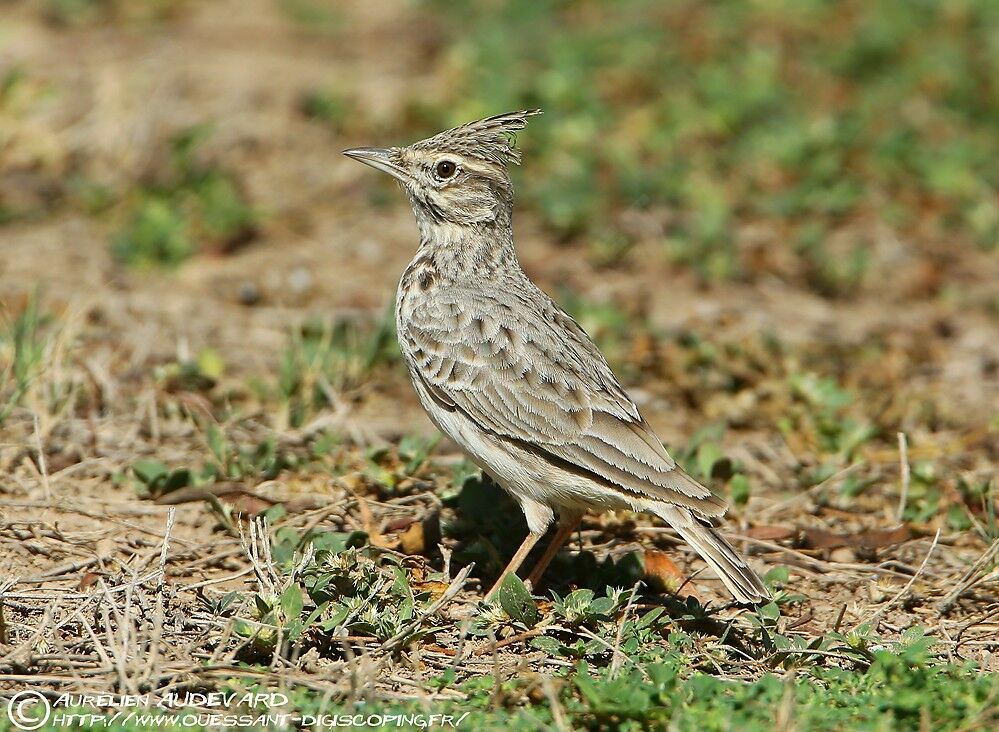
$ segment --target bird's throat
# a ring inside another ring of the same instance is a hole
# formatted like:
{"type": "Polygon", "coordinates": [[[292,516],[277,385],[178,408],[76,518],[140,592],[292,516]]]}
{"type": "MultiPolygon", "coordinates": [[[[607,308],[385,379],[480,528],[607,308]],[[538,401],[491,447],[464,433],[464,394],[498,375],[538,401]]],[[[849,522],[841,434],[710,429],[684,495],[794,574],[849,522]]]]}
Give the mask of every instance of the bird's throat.
{"type": "Polygon", "coordinates": [[[444,278],[458,280],[467,279],[480,273],[508,269],[520,270],[513,243],[511,226],[481,225],[459,225],[447,222],[430,222],[420,221],[421,245],[417,256],[432,260],[436,269],[444,278]]]}

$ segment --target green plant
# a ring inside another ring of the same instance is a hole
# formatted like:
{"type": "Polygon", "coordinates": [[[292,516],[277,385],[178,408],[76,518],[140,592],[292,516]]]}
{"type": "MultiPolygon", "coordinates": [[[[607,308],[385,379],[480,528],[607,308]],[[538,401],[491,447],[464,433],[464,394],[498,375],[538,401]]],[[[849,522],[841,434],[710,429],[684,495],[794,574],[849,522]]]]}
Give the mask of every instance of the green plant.
{"type": "Polygon", "coordinates": [[[878,428],[868,422],[851,417],[846,410],[854,403],[854,395],[840,387],[834,379],[808,372],[789,375],[788,379],[792,394],[797,401],[797,406],[779,420],[778,427],[785,432],[796,431],[806,435],[808,440],[826,459],[819,473],[814,478],[817,482],[825,479],[853,457],[858,448],[878,434],[878,428]]]}
{"type": "Polygon", "coordinates": [[[273,584],[283,589],[259,592],[254,597],[254,621],[236,626],[238,632],[270,647],[276,642],[279,628],[287,628],[287,637],[293,643],[307,639],[312,643],[333,642],[340,636],[360,634],[382,642],[393,639],[401,644],[412,643],[436,631],[431,618],[421,618],[420,614],[430,598],[429,592],[413,588],[404,569],[392,557],[356,548],[364,537],[356,535],[318,534],[307,538],[292,537],[296,553],[311,544],[314,553],[286,555],[283,563],[276,551],[275,557],[285,568],[284,579],[273,584]]]}
{"type": "Polygon", "coordinates": [[[154,370],[153,375],[157,382],[168,392],[206,392],[211,390],[225,371],[225,362],[215,349],[205,348],[200,350],[193,359],[172,362],[157,366],[154,370]]]}
{"type": "Polygon", "coordinates": [[[380,493],[395,494],[401,482],[425,472],[432,452],[441,439],[439,435],[428,437],[413,435],[404,435],[396,449],[387,448],[375,448],[367,451],[364,474],[371,482],[380,487],[380,493]]]}
{"type": "Polygon", "coordinates": [[[277,0],[278,6],[284,15],[298,26],[313,33],[329,33],[338,29],[341,24],[341,20],[336,10],[331,7],[329,3],[318,0],[277,0]]]}
{"type": "Polygon", "coordinates": [[[330,322],[309,321],[291,333],[288,345],[281,355],[277,388],[278,397],[284,402],[285,414],[280,419],[294,427],[300,426],[319,409],[334,405],[343,392],[355,389],[367,381],[375,367],[398,360],[398,351],[394,335],[394,318],[387,310],[385,315],[373,323],[348,318],[330,322]]]}
{"type": "MultiPolygon", "coordinates": [[[[210,456],[197,467],[186,466],[171,468],[159,460],[143,459],[134,461],[131,466],[132,485],[140,497],[156,499],[185,487],[208,487],[219,481],[240,481],[250,485],[277,477],[282,471],[304,467],[307,457],[279,446],[273,437],[267,436],[254,445],[242,446],[234,444],[218,426],[210,422],[206,428],[204,437],[210,456]]],[[[203,495],[226,528],[233,528],[232,509],[207,491],[203,495]]]]}
{"type": "Polygon", "coordinates": [[[41,3],[44,18],[53,25],[65,27],[92,25],[117,21],[129,21],[152,22],[165,20],[177,14],[190,0],[145,0],[141,3],[131,3],[126,0],[45,0],[41,3]]]}
{"type": "Polygon", "coordinates": [[[930,250],[937,235],[991,250],[999,241],[999,209],[993,195],[999,176],[991,162],[999,152],[999,94],[993,62],[981,60],[999,21],[989,0],[971,0],[956,10],[942,2],[811,2],[789,6],[735,0],[692,11],[689,5],[632,0],[616,3],[509,0],[488,3],[423,0],[439,14],[438,26],[446,41],[440,59],[451,79],[449,99],[430,107],[414,100],[409,120],[432,129],[502,109],[541,107],[547,112],[523,139],[533,172],[524,176],[522,197],[556,236],[602,243],[615,231],[614,259],[640,238],[659,238],[667,256],[710,281],[788,273],[782,263],[788,256],[808,284],[824,295],[842,296],[872,285],[892,273],[861,234],[859,223],[875,221],[930,250]],[[644,211],[663,233],[651,234],[621,226],[622,211],[644,211]],[[766,234],[759,258],[745,245],[749,229],[766,234]]]}
{"type": "Polygon", "coordinates": [[[206,246],[228,249],[254,237],[258,215],[247,201],[238,181],[232,174],[213,164],[205,164],[198,159],[197,150],[209,134],[208,126],[198,126],[179,132],[172,140],[168,166],[158,180],[140,187],[127,205],[126,224],[111,236],[111,251],[117,259],[127,264],[146,268],[160,266],[175,267],[206,246]]]}
{"type": "Polygon", "coordinates": [[[306,94],[301,101],[301,111],[308,117],[325,123],[335,130],[340,130],[348,120],[353,106],[348,98],[343,95],[325,90],[318,90],[306,94]]]}
{"type": "Polygon", "coordinates": [[[50,348],[49,340],[44,337],[42,332],[46,324],[51,320],[51,316],[40,311],[38,303],[38,294],[36,290],[28,299],[22,312],[18,314],[8,326],[0,330],[0,353],[5,356],[0,360],[4,365],[0,375],[0,425],[21,401],[43,369],[46,356],[50,348]]]}

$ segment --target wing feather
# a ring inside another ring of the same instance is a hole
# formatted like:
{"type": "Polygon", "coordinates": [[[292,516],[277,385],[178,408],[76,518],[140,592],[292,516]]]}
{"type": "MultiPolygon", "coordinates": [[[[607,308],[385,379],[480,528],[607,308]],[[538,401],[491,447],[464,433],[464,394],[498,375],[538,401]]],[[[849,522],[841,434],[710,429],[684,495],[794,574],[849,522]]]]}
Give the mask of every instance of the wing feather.
{"type": "Polygon", "coordinates": [[[418,304],[402,324],[401,340],[412,371],[441,406],[462,412],[482,427],[501,438],[536,447],[540,453],[592,476],[598,476],[624,494],[682,505],[705,517],[724,514],[725,503],[677,466],[612,373],[605,359],[580,326],[538,289],[538,297],[517,296],[511,307],[510,292],[449,292],[418,304]]]}

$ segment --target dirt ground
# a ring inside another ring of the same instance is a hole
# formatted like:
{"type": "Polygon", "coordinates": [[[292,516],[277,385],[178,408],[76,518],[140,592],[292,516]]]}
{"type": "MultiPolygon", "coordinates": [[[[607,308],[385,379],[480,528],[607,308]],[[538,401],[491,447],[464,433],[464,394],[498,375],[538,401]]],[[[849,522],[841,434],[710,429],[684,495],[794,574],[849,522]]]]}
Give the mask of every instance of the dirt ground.
{"type": "MultiPolygon", "coordinates": [[[[366,529],[400,552],[400,527],[437,509],[428,494],[381,498],[364,483],[363,456],[370,447],[395,446],[404,435],[434,435],[397,363],[383,368],[305,426],[292,429],[249,384],[274,382],[290,332],[312,318],[379,317],[417,243],[414,223],[402,196],[338,153],[348,146],[405,142],[375,138],[350,124],[339,134],[298,113],[302,96],[332,82],[352,84],[369,123],[400,115],[402,101],[447,83],[426,59],[433,27],[409,5],[385,0],[348,4],[349,33],[306,34],[282,17],[275,2],[243,0],[192,4],[164,29],[135,24],[60,28],[44,21],[30,2],[1,7],[0,66],[25,68],[45,101],[11,130],[28,160],[5,159],[4,194],[41,207],[69,170],[81,170],[120,189],[162,163],[165,142],[177,129],[210,120],[214,130],[201,153],[236,174],[262,217],[255,239],[231,252],[205,252],[173,272],[131,270],[113,259],[107,241],[118,222],[62,205],[0,227],[0,300],[8,322],[22,312],[34,290],[54,320],[45,371],[0,428],[0,687],[13,690],[27,683],[56,690],[163,689],[231,674],[237,647],[206,608],[229,590],[245,590],[254,576],[237,532],[226,532],[203,500],[168,506],[141,499],[125,476],[140,458],[175,466],[199,461],[208,453],[197,416],[215,419],[235,444],[251,445],[269,435],[294,451],[320,428],[343,436],[337,473],[294,470],[237,487],[274,502],[300,499],[287,525],[366,529]],[[190,360],[207,348],[220,355],[226,368],[208,394],[167,387],[156,369],[190,360]],[[149,617],[160,617],[157,661],[129,656],[128,643],[99,627],[131,613],[134,632],[148,641],[149,617]],[[164,541],[170,510],[176,521],[164,541]],[[400,41],[400,23],[413,30],[400,41]]],[[[740,414],[721,438],[724,453],[740,463],[754,485],[749,501],[724,522],[761,570],[788,565],[790,589],[808,598],[790,610],[796,631],[822,633],[874,619],[885,638],[919,623],[941,639],[948,654],[999,671],[996,640],[999,589],[993,563],[974,567],[990,546],[975,528],[953,529],[942,512],[906,523],[892,541],[865,533],[897,531],[900,459],[894,430],[884,430],[827,481],[806,490],[805,475],[818,466],[808,443],[775,429],[782,375],[798,366],[828,373],[872,401],[859,405],[907,434],[908,460],[933,462],[946,506],[958,502],[958,480],[979,484],[995,476],[999,343],[994,305],[999,263],[987,252],[953,253],[947,276],[955,296],[921,296],[920,283],[931,277],[889,238],[878,242],[882,256],[898,258],[898,276],[848,299],[828,299],[780,277],[708,286],[662,257],[653,241],[638,243],[614,269],[602,267],[572,245],[554,243],[532,216],[517,220],[518,249],[527,272],[552,294],[571,290],[593,303],[610,303],[642,325],[625,331],[624,357],[654,364],[631,370],[627,385],[666,444],[683,446],[694,432],[724,415],[740,414]],[[703,381],[676,340],[690,332],[719,347],[736,342],[751,351],[771,332],[782,341],[780,370],[748,367],[749,396],[714,395],[710,373],[703,381]],[[835,491],[853,473],[872,479],[872,487],[854,498],[835,491]]],[[[702,566],[647,521],[609,515],[588,519],[581,538],[599,558],[657,546],[669,550],[685,573],[702,566]]],[[[272,666],[270,678],[343,691],[342,668],[304,662],[272,666]]],[[[459,456],[444,441],[420,479],[443,482],[459,456]]],[[[724,599],[713,579],[692,580],[708,599],[724,599]]],[[[454,614],[481,595],[473,583],[455,599],[454,614]]],[[[408,693],[404,682],[378,679],[383,694],[408,693]]],[[[530,159],[516,175],[531,175],[530,159]]],[[[982,526],[989,517],[973,506],[982,526]]]]}

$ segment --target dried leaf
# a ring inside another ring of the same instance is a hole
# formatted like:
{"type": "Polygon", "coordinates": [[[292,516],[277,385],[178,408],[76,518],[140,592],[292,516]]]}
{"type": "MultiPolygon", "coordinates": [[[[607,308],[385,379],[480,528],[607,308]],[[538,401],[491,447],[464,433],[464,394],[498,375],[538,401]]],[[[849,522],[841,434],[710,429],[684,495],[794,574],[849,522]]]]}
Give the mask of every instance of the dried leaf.
{"type": "Polygon", "coordinates": [[[249,516],[256,516],[266,511],[270,508],[275,505],[275,502],[257,495],[249,491],[243,491],[238,493],[231,493],[219,497],[219,501],[224,504],[232,507],[235,512],[249,516]]]}
{"type": "Polygon", "coordinates": [[[404,531],[398,537],[401,551],[408,555],[424,554],[426,550],[424,531],[422,523],[418,522],[414,522],[404,531]]]}
{"type": "Polygon", "coordinates": [[[177,489],[156,498],[154,502],[158,505],[174,505],[205,500],[212,496],[220,499],[226,496],[247,492],[244,486],[240,483],[229,481],[225,481],[206,486],[189,486],[177,489]]]}
{"type": "Polygon", "coordinates": [[[842,535],[820,529],[808,528],[803,530],[804,543],[807,548],[818,549],[831,549],[843,547],[872,549],[885,547],[905,542],[911,537],[911,531],[909,525],[903,524],[893,529],[887,530],[872,530],[850,535],[842,535]]]}
{"type": "Polygon", "coordinates": [[[385,526],[385,531],[393,533],[403,531],[412,525],[418,519],[413,516],[407,516],[389,521],[385,526]]]}
{"type": "Polygon", "coordinates": [[[449,584],[445,582],[430,580],[415,582],[411,583],[412,589],[417,592],[429,592],[433,600],[435,600],[442,596],[449,586],[449,584]]]}
{"type": "Polygon", "coordinates": [[[363,529],[368,536],[369,543],[373,546],[384,548],[395,548],[398,542],[387,538],[384,534],[379,531],[369,507],[364,499],[359,499],[357,504],[358,510],[361,515],[363,529]]]}
{"type": "Polygon", "coordinates": [[[703,598],[690,583],[684,584],[687,578],[684,574],[668,555],[661,551],[649,549],[644,551],[645,578],[651,588],[659,592],[666,592],[684,597],[693,597],[703,603],[703,598]]]}
{"type": "Polygon", "coordinates": [[[248,490],[238,483],[229,481],[217,483],[207,486],[189,486],[172,491],[156,498],[154,502],[160,505],[177,505],[190,502],[205,501],[211,502],[215,500],[233,508],[236,512],[250,516],[256,516],[274,506],[276,502],[248,490]]]}
{"type": "Polygon", "coordinates": [[[744,533],[746,537],[768,541],[778,541],[793,538],[797,532],[791,528],[779,526],[757,526],[748,529],[744,533]]]}

